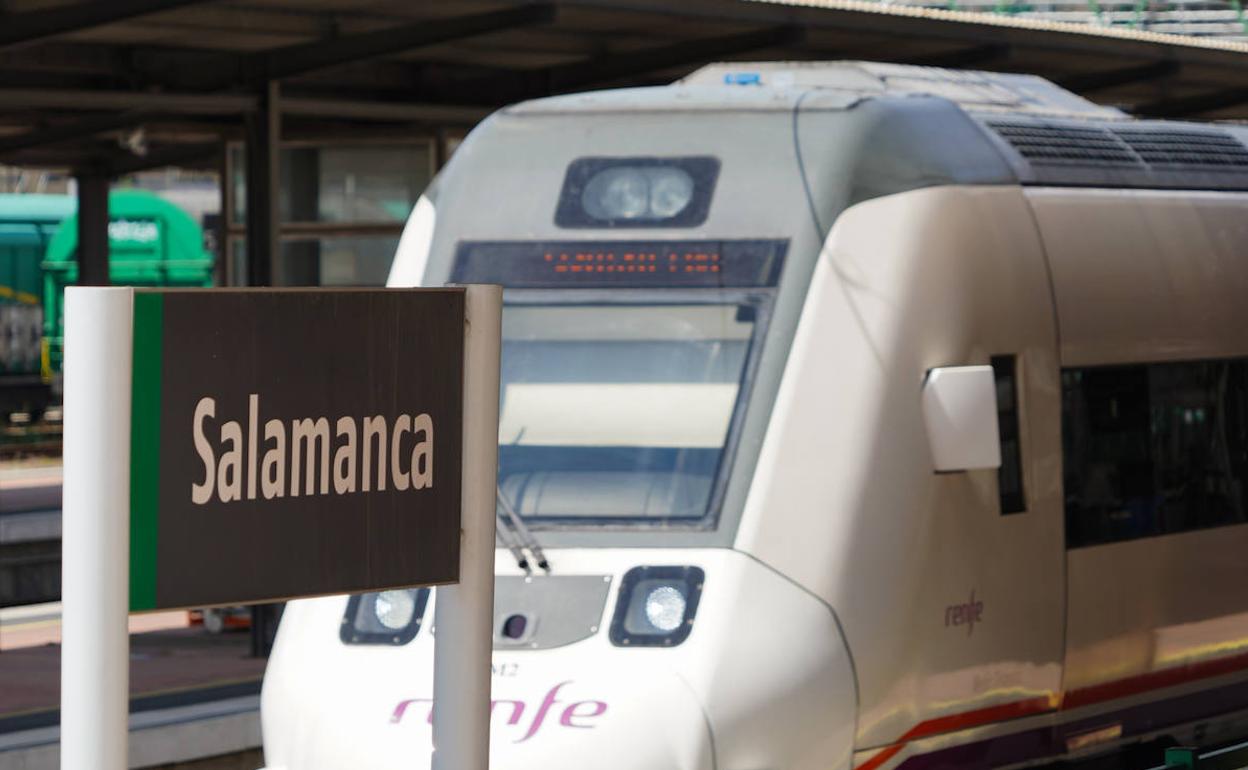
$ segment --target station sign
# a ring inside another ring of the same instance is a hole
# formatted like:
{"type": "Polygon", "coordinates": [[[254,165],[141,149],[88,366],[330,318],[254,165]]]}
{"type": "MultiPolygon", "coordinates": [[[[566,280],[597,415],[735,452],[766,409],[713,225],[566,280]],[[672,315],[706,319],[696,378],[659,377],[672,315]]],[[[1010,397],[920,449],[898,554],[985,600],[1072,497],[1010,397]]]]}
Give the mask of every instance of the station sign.
{"type": "Polygon", "coordinates": [[[130,610],[137,611],[252,603],[304,596],[455,582],[459,575],[465,302],[463,289],[359,290],[135,290],[134,294],[130,458],[130,610]]]}

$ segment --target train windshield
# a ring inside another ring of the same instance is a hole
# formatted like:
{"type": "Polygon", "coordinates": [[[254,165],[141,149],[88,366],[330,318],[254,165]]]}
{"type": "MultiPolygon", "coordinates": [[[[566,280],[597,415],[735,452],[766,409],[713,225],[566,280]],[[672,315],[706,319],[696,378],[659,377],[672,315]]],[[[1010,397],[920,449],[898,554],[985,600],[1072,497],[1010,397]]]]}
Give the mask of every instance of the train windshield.
{"type": "Polygon", "coordinates": [[[612,297],[610,302],[509,304],[504,310],[499,465],[500,492],[520,515],[534,523],[582,525],[692,525],[710,521],[734,435],[762,307],[754,300],[703,302],[655,301],[658,292],[647,292],[636,302],[612,297]]]}

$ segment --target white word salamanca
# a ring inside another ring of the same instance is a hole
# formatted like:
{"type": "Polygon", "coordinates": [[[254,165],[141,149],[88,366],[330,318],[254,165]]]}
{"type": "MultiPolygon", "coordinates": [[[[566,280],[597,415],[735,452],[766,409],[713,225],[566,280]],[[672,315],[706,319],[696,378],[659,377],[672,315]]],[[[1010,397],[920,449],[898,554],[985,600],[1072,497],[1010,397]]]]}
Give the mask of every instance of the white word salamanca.
{"type": "Polygon", "coordinates": [[[398,491],[427,489],[433,487],[433,421],[429,414],[401,414],[392,420],[383,415],[339,418],[331,425],[330,418],[320,417],[289,420],[270,419],[264,422],[262,439],[259,420],[260,395],[250,394],[246,428],[235,420],[220,422],[218,430],[215,398],[201,397],[193,414],[193,442],[203,466],[203,480],[191,484],[191,501],[202,506],[215,498],[221,502],[289,497],[383,491],[389,486],[398,491]]]}

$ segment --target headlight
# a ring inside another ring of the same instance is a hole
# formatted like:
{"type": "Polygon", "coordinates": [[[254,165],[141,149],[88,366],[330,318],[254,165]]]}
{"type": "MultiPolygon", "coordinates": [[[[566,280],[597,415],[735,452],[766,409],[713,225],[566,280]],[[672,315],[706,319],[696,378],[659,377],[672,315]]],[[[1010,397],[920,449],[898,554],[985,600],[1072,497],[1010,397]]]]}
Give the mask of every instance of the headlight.
{"type": "Polygon", "coordinates": [[[684,622],[687,603],[684,593],[679,589],[673,586],[665,584],[660,584],[646,592],[644,603],[645,615],[652,627],[664,632],[670,632],[676,630],[684,622]]]}
{"type": "Polygon", "coordinates": [[[682,169],[676,168],[656,168],[651,170],[649,190],[649,211],[656,218],[666,219],[674,217],[684,210],[690,203],[694,188],[693,181],[689,174],[682,169]]]}
{"type": "Polygon", "coordinates": [[[578,158],[569,165],[558,203],[555,220],[559,227],[615,228],[620,227],[694,227],[706,220],[720,164],[714,156],[682,157],[578,158]]]}
{"type": "Polygon", "coordinates": [[[423,615],[428,599],[429,589],[401,589],[350,596],[340,627],[340,639],[346,644],[379,644],[402,645],[411,641],[416,635],[423,621],[423,615]]]}
{"type": "Polygon", "coordinates": [[[666,220],[677,216],[688,206],[693,196],[694,182],[687,170],[674,166],[615,166],[599,172],[590,178],[582,196],[582,203],[587,214],[594,219],[610,221],[615,220],[666,220]]]}
{"type": "Polygon", "coordinates": [[[414,614],[415,604],[414,592],[405,590],[394,590],[373,594],[373,612],[379,623],[386,628],[392,630],[400,630],[409,625],[414,614]]]}
{"type": "Polygon", "coordinates": [[[650,211],[650,170],[631,166],[621,166],[599,172],[589,182],[583,194],[583,204],[587,213],[592,217],[603,220],[649,218],[654,218],[650,211]]]}
{"type": "Polygon", "coordinates": [[[624,576],[610,630],[610,641],[619,646],[673,646],[682,643],[690,632],[704,580],[704,572],[698,567],[638,567],[631,570],[624,576]]]}

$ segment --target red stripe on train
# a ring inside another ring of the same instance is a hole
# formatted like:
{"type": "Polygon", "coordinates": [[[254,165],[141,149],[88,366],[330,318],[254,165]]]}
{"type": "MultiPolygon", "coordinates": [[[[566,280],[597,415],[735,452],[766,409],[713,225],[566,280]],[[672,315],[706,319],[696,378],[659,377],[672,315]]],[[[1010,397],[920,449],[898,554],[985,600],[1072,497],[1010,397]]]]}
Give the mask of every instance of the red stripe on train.
{"type": "Polygon", "coordinates": [[[1237,672],[1248,668],[1248,653],[1204,661],[1134,676],[1123,679],[1073,690],[1066,693],[1062,700],[1062,709],[1070,709],[1182,684],[1199,679],[1237,672]]]}
{"type": "Polygon", "coordinates": [[[1038,697],[935,718],[922,722],[909,730],[895,742],[883,748],[856,769],[875,770],[902,750],[908,742],[930,736],[1038,714],[1054,710],[1068,710],[1212,677],[1248,669],[1248,653],[1190,664],[1069,691],[1055,698],[1038,697]]]}

